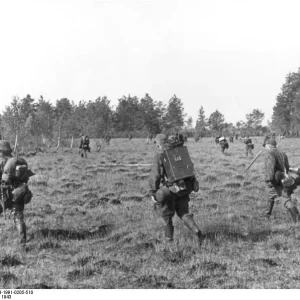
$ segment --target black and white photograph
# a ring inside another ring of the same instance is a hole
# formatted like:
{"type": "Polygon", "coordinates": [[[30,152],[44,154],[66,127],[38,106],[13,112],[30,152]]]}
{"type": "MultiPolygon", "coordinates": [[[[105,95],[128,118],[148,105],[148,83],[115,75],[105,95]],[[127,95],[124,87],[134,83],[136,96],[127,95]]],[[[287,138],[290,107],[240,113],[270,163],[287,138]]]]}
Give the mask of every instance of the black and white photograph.
{"type": "Polygon", "coordinates": [[[292,0],[83,0],[0,0],[0,299],[69,299],[133,298],[198,297],[207,298],[214,293],[218,297],[234,299],[249,296],[245,291],[260,292],[254,296],[275,297],[277,292],[292,290],[294,298],[300,286],[300,53],[299,22],[300,2],[292,0]]]}

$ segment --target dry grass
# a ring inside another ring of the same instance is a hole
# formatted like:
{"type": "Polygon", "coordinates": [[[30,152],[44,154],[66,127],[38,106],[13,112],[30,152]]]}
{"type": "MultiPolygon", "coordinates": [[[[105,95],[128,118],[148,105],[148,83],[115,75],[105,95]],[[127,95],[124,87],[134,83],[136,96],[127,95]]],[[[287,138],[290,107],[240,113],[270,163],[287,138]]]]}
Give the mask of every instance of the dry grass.
{"type": "MultiPolygon", "coordinates": [[[[63,152],[47,156],[39,155],[28,159],[29,164],[37,174],[30,182],[34,197],[25,210],[29,241],[27,254],[18,252],[13,221],[0,219],[0,288],[187,288],[300,288],[299,226],[293,225],[289,216],[279,203],[274,210],[274,216],[269,221],[261,217],[266,205],[266,197],[262,175],[263,157],[259,159],[245,176],[242,172],[252,159],[245,156],[244,145],[236,141],[224,155],[211,139],[205,139],[198,143],[189,142],[188,146],[202,187],[199,193],[191,195],[191,209],[206,238],[200,250],[193,236],[183,225],[179,219],[175,217],[175,240],[173,244],[166,244],[163,239],[163,223],[155,214],[147,196],[149,167],[105,167],[105,163],[151,163],[155,148],[153,144],[146,145],[144,140],[114,140],[99,153],[90,153],[88,159],[81,159],[75,150],[73,154],[63,152]]],[[[288,154],[291,164],[300,162],[298,152],[300,140],[283,140],[279,146],[288,154]]],[[[256,152],[260,151],[261,139],[257,139],[256,152]]]]}

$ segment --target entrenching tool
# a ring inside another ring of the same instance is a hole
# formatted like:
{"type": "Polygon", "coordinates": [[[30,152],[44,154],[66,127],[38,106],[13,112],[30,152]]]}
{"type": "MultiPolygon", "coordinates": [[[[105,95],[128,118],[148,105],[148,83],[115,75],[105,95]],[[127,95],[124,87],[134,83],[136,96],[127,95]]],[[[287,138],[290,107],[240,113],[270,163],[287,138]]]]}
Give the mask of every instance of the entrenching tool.
{"type": "Polygon", "coordinates": [[[253,164],[256,160],[262,153],[265,149],[264,149],[260,151],[253,159],[249,165],[244,172],[244,175],[248,170],[253,164]]]}

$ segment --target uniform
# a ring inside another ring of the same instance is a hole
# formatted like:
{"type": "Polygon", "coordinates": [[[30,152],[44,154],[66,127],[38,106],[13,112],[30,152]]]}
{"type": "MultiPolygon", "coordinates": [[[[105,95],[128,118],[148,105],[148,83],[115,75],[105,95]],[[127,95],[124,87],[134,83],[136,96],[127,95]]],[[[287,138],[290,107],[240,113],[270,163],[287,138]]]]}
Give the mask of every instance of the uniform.
{"type": "Polygon", "coordinates": [[[232,136],[230,136],[229,140],[232,144],[234,141],[234,137],[232,136]]]}
{"type": "Polygon", "coordinates": [[[219,138],[219,144],[221,148],[222,153],[224,153],[225,149],[228,149],[229,147],[229,145],[227,141],[224,137],[220,137],[222,138],[219,138]]]}
{"type": "Polygon", "coordinates": [[[83,134],[80,141],[80,145],[79,148],[81,153],[81,157],[83,157],[87,158],[87,151],[90,152],[89,141],[89,137],[84,135],[83,134]]]}
{"type": "Polygon", "coordinates": [[[26,226],[24,220],[24,206],[30,202],[32,197],[32,193],[29,189],[27,184],[30,176],[35,175],[28,168],[27,162],[23,158],[11,157],[7,159],[7,160],[4,166],[2,174],[2,184],[13,189],[9,190],[7,196],[9,197],[8,206],[5,208],[11,209],[13,216],[14,221],[19,237],[19,242],[24,250],[26,246],[26,226]]]}
{"type": "Polygon", "coordinates": [[[249,152],[252,156],[253,155],[252,151],[253,147],[252,141],[249,137],[248,135],[245,140],[244,139],[246,154],[247,157],[249,152]]]}
{"type": "Polygon", "coordinates": [[[165,236],[167,240],[172,241],[174,233],[173,218],[176,213],[183,222],[198,238],[199,243],[201,243],[202,235],[200,230],[193,218],[193,214],[189,214],[189,203],[190,199],[189,194],[194,190],[198,190],[194,187],[198,183],[195,178],[183,180],[186,185],[186,189],[178,191],[176,183],[172,184],[168,182],[162,161],[163,151],[167,147],[175,143],[178,145],[183,145],[183,141],[181,141],[182,136],[179,136],[179,142],[174,136],[168,137],[162,133],[156,136],[156,144],[160,147],[159,151],[155,154],[150,175],[149,184],[150,189],[149,194],[155,201],[155,209],[165,222],[165,236]]]}
{"type": "Polygon", "coordinates": [[[293,202],[291,196],[296,186],[294,183],[292,186],[287,187],[283,184],[283,180],[288,176],[287,174],[290,168],[288,158],[286,154],[280,151],[276,147],[276,141],[272,139],[268,139],[266,142],[266,147],[268,150],[265,157],[264,176],[264,180],[267,184],[268,204],[268,209],[265,214],[268,218],[272,213],[273,208],[276,197],[281,197],[284,201],[284,206],[290,213],[294,221],[298,221],[299,217],[299,213],[297,208],[293,202]]]}

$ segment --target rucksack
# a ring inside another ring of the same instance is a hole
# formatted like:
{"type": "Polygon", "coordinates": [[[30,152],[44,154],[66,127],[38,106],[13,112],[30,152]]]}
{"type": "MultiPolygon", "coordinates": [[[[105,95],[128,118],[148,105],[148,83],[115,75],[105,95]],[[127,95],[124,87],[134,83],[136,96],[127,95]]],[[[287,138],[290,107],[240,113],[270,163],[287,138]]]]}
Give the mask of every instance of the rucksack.
{"type": "Polygon", "coordinates": [[[199,184],[195,177],[194,166],[193,162],[191,160],[187,147],[183,146],[175,147],[165,149],[162,155],[162,163],[165,175],[167,176],[166,183],[171,185],[170,189],[174,188],[174,192],[178,193],[181,196],[188,195],[193,191],[197,192],[199,189],[199,184]]]}
{"type": "Polygon", "coordinates": [[[2,175],[2,179],[5,183],[10,184],[14,182],[16,180],[27,183],[29,179],[29,177],[34,175],[34,174],[29,168],[28,170],[28,165],[25,159],[18,157],[13,157],[8,159],[4,167],[3,173],[2,175]]]}

